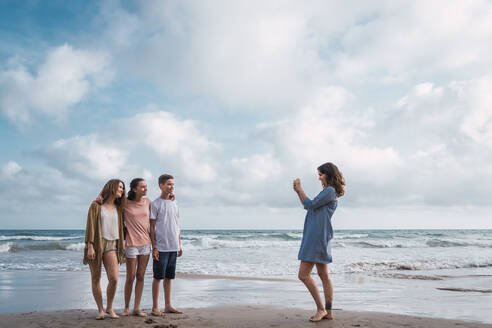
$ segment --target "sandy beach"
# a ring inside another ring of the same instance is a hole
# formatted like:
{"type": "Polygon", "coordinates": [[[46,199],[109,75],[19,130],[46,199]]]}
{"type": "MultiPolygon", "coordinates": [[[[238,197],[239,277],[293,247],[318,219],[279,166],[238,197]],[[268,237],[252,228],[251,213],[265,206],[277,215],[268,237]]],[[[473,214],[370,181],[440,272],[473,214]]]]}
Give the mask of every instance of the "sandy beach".
{"type": "Polygon", "coordinates": [[[395,327],[421,327],[432,328],[465,327],[492,327],[492,325],[467,321],[462,321],[411,316],[372,312],[359,312],[340,310],[334,310],[335,320],[331,321],[327,320],[317,323],[311,323],[307,320],[313,312],[296,308],[285,308],[269,306],[236,305],[191,309],[185,309],[185,314],[166,314],[162,317],[149,316],[145,318],[131,316],[113,320],[109,318],[99,321],[94,320],[95,311],[87,310],[72,310],[48,312],[11,313],[0,314],[0,327],[23,327],[27,328],[48,327],[52,328],[63,327],[79,328],[94,327],[143,327],[147,328],[182,327],[300,327],[370,327],[376,328],[395,327]]]}

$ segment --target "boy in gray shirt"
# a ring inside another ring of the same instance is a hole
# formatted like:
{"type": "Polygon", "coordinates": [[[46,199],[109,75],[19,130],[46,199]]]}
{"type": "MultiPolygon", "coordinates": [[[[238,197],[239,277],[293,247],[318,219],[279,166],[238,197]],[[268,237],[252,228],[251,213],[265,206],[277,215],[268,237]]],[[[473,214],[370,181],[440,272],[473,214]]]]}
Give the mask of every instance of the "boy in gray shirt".
{"type": "Polygon", "coordinates": [[[153,269],[154,278],[152,286],[153,305],[151,314],[158,316],[162,315],[158,305],[160,282],[163,279],[165,306],[164,313],[181,313],[183,312],[171,306],[171,286],[172,281],[175,277],[176,263],[176,258],[182,256],[181,237],[181,229],[179,219],[179,211],[178,206],[174,198],[174,177],[168,174],[164,174],[159,177],[158,181],[161,192],[160,197],[152,201],[150,208],[150,233],[152,245],[153,269]]]}

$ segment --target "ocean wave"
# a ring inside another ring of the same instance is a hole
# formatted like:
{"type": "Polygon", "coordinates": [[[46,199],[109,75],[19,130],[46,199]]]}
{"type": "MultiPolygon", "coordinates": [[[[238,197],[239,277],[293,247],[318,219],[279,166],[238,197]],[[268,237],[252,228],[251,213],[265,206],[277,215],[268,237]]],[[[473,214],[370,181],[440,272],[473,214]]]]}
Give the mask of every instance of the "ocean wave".
{"type": "Polygon", "coordinates": [[[433,281],[444,280],[445,277],[440,276],[424,275],[400,274],[402,273],[376,273],[373,275],[380,277],[390,278],[395,279],[403,279],[424,280],[431,280],[433,281]]]}
{"type": "MultiPolygon", "coordinates": [[[[346,247],[367,248],[411,248],[422,247],[422,244],[414,241],[390,240],[369,240],[367,241],[359,241],[355,242],[345,241],[341,243],[340,247],[346,247]]],[[[338,245],[335,238],[335,245],[338,245]]]]}
{"type": "Polygon", "coordinates": [[[43,241],[56,241],[67,240],[83,238],[83,236],[65,236],[61,237],[49,236],[33,236],[27,235],[9,236],[1,235],[0,237],[0,241],[17,240],[22,240],[43,241]]]}
{"type": "Polygon", "coordinates": [[[79,243],[72,243],[67,245],[65,249],[67,250],[71,250],[76,251],[84,250],[85,246],[85,243],[83,242],[79,243]]]}
{"type": "Polygon", "coordinates": [[[389,271],[393,270],[404,271],[427,270],[455,269],[464,268],[477,268],[492,267],[492,262],[488,261],[459,263],[439,261],[417,261],[395,262],[390,261],[376,262],[366,262],[362,261],[349,264],[347,267],[348,272],[368,272],[389,271]]]}
{"type": "Polygon", "coordinates": [[[369,236],[369,234],[353,234],[337,233],[336,236],[337,239],[357,239],[368,238],[369,236]]]}
{"type": "Polygon", "coordinates": [[[340,239],[335,237],[333,240],[333,245],[337,247],[348,248],[348,247],[359,248],[437,248],[460,247],[469,247],[492,248],[492,240],[466,240],[433,239],[417,239],[413,240],[409,239],[405,240],[394,239],[380,240],[372,240],[374,239],[352,241],[349,239],[340,239]]]}
{"type": "Polygon", "coordinates": [[[0,253],[8,252],[10,251],[12,246],[15,243],[11,242],[7,242],[7,243],[0,244],[0,253]]]}
{"type": "Polygon", "coordinates": [[[60,263],[35,263],[37,264],[31,263],[0,263],[0,271],[41,271],[64,272],[69,272],[86,271],[89,269],[82,265],[68,265],[64,262],[60,263]]]}
{"type": "Polygon", "coordinates": [[[31,245],[27,244],[21,244],[13,242],[9,242],[4,244],[0,244],[0,253],[5,252],[17,252],[39,250],[63,250],[76,251],[83,250],[85,246],[85,243],[67,243],[55,242],[31,245]]]}
{"type": "Polygon", "coordinates": [[[490,245],[485,245],[482,243],[472,243],[461,241],[453,241],[438,239],[431,239],[426,242],[426,244],[430,247],[456,247],[477,246],[481,246],[481,247],[485,246],[489,246],[490,245]]]}
{"type": "Polygon", "coordinates": [[[186,240],[195,241],[205,238],[222,241],[248,241],[255,240],[266,241],[270,240],[275,241],[285,241],[302,240],[302,232],[263,232],[249,233],[245,232],[243,233],[234,233],[212,234],[182,234],[182,240],[186,240]]]}
{"type": "Polygon", "coordinates": [[[271,248],[280,247],[288,247],[290,246],[295,247],[299,247],[299,242],[296,240],[287,241],[283,240],[266,240],[256,239],[234,240],[223,240],[207,237],[202,237],[192,240],[182,240],[184,248],[192,250],[205,250],[210,249],[233,248],[258,248],[273,247],[271,248]]]}

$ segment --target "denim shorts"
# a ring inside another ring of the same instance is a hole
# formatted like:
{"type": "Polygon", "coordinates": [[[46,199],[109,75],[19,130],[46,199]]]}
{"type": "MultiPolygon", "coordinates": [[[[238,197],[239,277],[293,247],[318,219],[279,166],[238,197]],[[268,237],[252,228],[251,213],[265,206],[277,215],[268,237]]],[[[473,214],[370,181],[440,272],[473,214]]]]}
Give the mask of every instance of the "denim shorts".
{"type": "Polygon", "coordinates": [[[152,249],[150,243],[149,245],[141,246],[126,246],[125,249],[125,254],[126,258],[135,258],[139,255],[143,255],[146,256],[150,255],[152,249]]]}
{"type": "Polygon", "coordinates": [[[154,278],[160,280],[165,279],[163,278],[170,279],[174,279],[175,277],[176,266],[177,252],[176,251],[172,252],[159,252],[159,259],[157,262],[154,258],[153,263],[153,270],[154,278]]]}

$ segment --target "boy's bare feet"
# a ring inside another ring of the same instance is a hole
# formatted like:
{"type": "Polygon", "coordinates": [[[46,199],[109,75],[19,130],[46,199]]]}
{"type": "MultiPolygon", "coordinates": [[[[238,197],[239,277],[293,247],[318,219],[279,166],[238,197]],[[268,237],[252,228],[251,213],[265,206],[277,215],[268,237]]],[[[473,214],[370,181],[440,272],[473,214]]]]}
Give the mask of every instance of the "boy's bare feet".
{"type": "Polygon", "coordinates": [[[124,316],[128,316],[129,314],[129,309],[127,308],[123,309],[125,310],[119,315],[124,316]]]}
{"type": "Polygon", "coordinates": [[[104,310],[100,311],[99,312],[95,319],[98,320],[102,320],[106,317],[105,316],[104,310]]]}
{"type": "Polygon", "coordinates": [[[328,313],[323,317],[323,319],[332,320],[333,320],[333,314],[331,309],[325,311],[328,313]]]}
{"type": "Polygon", "coordinates": [[[162,312],[158,309],[152,309],[151,314],[151,315],[156,316],[162,316],[162,312]]]}
{"type": "Polygon", "coordinates": [[[183,312],[171,306],[167,306],[169,307],[165,307],[164,312],[165,313],[171,313],[182,314],[183,312]]]}
{"type": "Polygon", "coordinates": [[[106,314],[107,312],[110,316],[110,318],[115,319],[119,319],[119,316],[115,313],[113,309],[106,309],[106,314]]]}
{"type": "Polygon", "coordinates": [[[147,314],[139,309],[138,310],[134,310],[132,314],[135,316],[144,317],[148,316],[147,315],[147,314]]]}
{"type": "Polygon", "coordinates": [[[327,311],[323,309],[324,310],[317,310],[316,314],[309,319],[312,322],[318,322],[322,320],[327,314],[327,311]]]}

